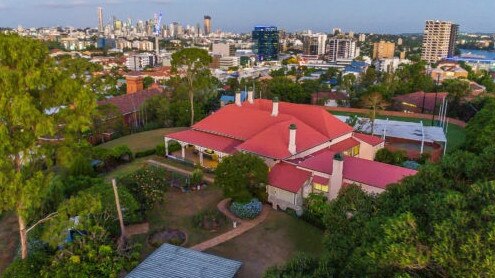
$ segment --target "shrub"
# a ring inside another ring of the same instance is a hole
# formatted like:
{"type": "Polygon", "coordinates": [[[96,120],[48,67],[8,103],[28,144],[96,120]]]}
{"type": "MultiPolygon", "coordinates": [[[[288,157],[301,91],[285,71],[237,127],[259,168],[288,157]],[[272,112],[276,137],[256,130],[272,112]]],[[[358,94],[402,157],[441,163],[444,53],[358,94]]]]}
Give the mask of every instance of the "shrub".
{"type": "Polygon", "coordinates": [[[190,180],[190,185],[192,186],[196,186],[202,183],[203,175],[203,173],[202,169],[198,168],[192,172],[190,180]]]}
{"type": "Polygon", "coordinates": [[[69,174],[73,176],[93,176],[94,174],[94,170],[91,164],[91,162],[89,158],[82,155],[76,155],[72,161],[69,168],[69,174]]]}
{"type": "Polygon", "coordinates": [[[152,209],[155,203],[162,200],[165,192],[168,186],[169,172],[157,167],[151,166],[146,166],[120,179],[119,184],[126,187],[129,191],[141,205],[141,210],[146,211],[152,209]]]}
{"type": "Polygon", "coordinates": [[[40,252],[36,253],[31,253],[27,258],[23,260],[19,258],[10,264],[5,270],[2,277],[7,278],[16,278],[35,277],[40,277],[40,272],[44,265],[48,263],[50,258],[47,254],[40,252]]]}
{"type": "Polygon", "coordinates": [[[165,150],[165,146],[164,144],[160,144],[156,146],[155,151],[156,155],[161,156],[165,156],[166,152],[165,150]]]}
{"type": "Polygon", "coordinates": [[[170,153],[181,150],[182,149],[181,145],[177,142],[175,141],[171,141],[170,143],[169,141],[168,147],[169,153],[170,153]]]}
{"type": "Polygon", "coordinates": [[[193,226],[198,227],[209,231],[217,229],[224,225],[226,223],[226,219],[225,215],[218,210],[216,209],[208,209],[196,214],[193,218],[193,226]]]}
{"type": "Polygon", "coordinates": [[[407,154],[403,151],[391,151],[385,148],[378,150],[375,157],[375,160],[381,162],[394,165],[398,165],[399,166],[407,160],[407,154]]]}
{"type": "Polygon", "coordinates": [[[122,161],[127,162],[132,160],[133,156],[132,152],[128,146],[126,145],[119,145],[121,146],[114,147],[112,150],[113,159],[114,158],[118,160],[118,161],[122,161]]]}
{"type": "Polygon", "coordinates": [[[230,211],[238,217],[242,219],[253,219],[261,213],[262,209],[262,204],[258,199],[254,198],[249,202],[247,203],[232,202],[231,206],[230,207],[230,211]]]}
{"type": "Polygon", "coordinates": [[[328,212],[329,208],[329,204],[326,196],[321,194],[317,194],[311,193],[304,201],[304,206],[305,208],[302,217],[302,219],[311,224],[322,229],[325,228],[324,221],[324,215],[328,212]]]}
{"type": "Polygon", "coordinates": [[[150,150],[146,150],[138,152],[135,153],[135,158],[145,157],[148,156],[152,155],[156,153],[156,149],[148,149],[150,150]]]}

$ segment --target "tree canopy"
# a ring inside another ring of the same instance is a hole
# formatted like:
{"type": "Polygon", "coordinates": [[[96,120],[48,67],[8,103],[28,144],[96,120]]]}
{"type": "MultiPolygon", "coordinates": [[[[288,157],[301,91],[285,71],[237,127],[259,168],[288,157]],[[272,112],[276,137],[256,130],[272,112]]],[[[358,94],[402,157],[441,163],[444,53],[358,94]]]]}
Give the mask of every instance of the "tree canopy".
{"type": "Polygon", "coordinates": [[[0,211],[14,211],[18,217],[23,259],[27,256],[27,225],[33,212],[40,207],[51,177],[49,169],[53,162],[51,158],[56,156],[53,147],[65,147],[65,151],[70,151],[69,146],[78,139],[81,133],[88,130],[91,124],[91,114],[95,106],[93,94],[85,87],[75,71],[60,69],[48,55],[48,50],[42,42],[13,35],[0,35],[0,123],[0,182],[0,211]],[[55,141],[59,144],[48,144],[49,141],[55,141]]]}
{"type": "Polygon", "coordinates": [[[215,184],[222,188],[225,196],[231,198],[235,201],[242,202],[249,202],[253,196],[261,200],[266,199],[265,186],[268,180],[268,168],[262,159],[251,154],[241,153],[237,153],[223,159],[219,164],[215,171],[215,184]]]}

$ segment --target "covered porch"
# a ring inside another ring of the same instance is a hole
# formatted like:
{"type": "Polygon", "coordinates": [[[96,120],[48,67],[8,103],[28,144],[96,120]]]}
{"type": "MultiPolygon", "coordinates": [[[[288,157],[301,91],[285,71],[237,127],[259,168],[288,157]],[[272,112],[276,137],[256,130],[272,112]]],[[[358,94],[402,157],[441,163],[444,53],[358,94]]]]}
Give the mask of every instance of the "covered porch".
{"type": "Polygon", "coordinates": [[[164,136],[166,156],[184,161],[188,161],[196,165],[209,169],[215,169],[221,160],[235,151],[235,147],[241,143],[241,141],[216,135],[194,130],[188,130],[164,136]],[[176,141],[180,146],[180,149],[171,151],[169,147],[171,142],[176,141]]]}

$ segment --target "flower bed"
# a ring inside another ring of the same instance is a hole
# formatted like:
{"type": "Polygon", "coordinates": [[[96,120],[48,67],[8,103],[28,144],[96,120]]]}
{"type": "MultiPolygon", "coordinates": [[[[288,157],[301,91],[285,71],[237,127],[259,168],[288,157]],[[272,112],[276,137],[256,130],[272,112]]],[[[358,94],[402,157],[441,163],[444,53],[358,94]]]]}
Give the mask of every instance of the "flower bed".
{"type": "Polygon", "coordinates": [[[254,198],[250,202],[246,203],[232,202],[229,209],[233,214],[242,219],[253,219],[256,217],[261,213],[262,209],[262,204],[258,199],[254,198]]]}
{"type": "Polygon", "coordinates": [[[176,229],[166,229],[166,230],[154,232],[149,236],[148,241],[149,244],[154,247],[158,247],[165,243],[167,243],[178,246],[181,246],[185,244],[187,240],[187,234],[183,231],[176,229]]]}

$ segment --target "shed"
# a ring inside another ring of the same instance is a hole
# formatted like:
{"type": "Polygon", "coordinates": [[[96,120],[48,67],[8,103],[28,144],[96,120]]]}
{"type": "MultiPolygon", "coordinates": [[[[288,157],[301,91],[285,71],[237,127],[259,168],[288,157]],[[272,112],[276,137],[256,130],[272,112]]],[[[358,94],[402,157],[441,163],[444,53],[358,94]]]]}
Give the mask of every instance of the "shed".
{"type": "Polygon", "coordinates": [[[156,250],[126,276],[128,278],[166,277],[183,278],[198,278],[202,277],[229,278],[235,277],[242,264],[241,262],[220,257],[194,250],[168,244],[164,244],[156,250]]]}

